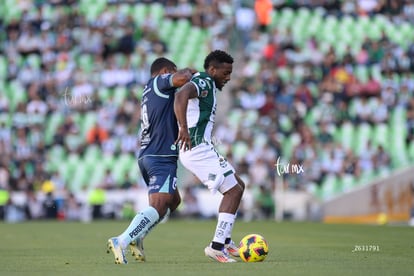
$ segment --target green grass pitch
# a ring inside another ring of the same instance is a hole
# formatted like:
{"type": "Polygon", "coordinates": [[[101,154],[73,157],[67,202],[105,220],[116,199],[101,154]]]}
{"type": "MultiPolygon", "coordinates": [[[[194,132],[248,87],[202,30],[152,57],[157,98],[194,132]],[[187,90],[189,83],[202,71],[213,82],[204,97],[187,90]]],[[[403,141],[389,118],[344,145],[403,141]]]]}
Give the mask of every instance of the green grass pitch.
{"type": "Polygon", "coordinates": [[[128,221],[100,221],[87,224],[63,222],[31,222],[15,224],[0,223],[0,275],[179,275],[247,275],[251,276],[268,275],[414,275],[414,229],[407,226],[333,225],[314,223],[243,222],[238,221],[233,232],[233,239],[239,241],[245,234],[256,233],[263,235],[269,243],[269,255],[263,263],[242,263],[226,264],[216,263],[204,256],[203,250],[212,237],[215,226],[215,220],[198,221],[194,220],[170,220],[154,229],[144,242],[148,262],[142,263],[137,262],[129,255],[129,265],[115,265],[112,254],[106,254],[106,241],[110,236],[120,233],[128,225],[128,221]]]}

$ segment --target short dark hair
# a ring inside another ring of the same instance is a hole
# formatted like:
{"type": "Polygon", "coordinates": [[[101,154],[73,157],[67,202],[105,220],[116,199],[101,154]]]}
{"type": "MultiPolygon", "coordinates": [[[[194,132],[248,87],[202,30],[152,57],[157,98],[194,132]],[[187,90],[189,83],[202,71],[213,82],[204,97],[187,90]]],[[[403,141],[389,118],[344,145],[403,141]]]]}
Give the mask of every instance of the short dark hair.
{"type": "Polygon", "coordinates": [[[150,68],[150,70],[151,76],[159,72],[161,69],[166,68],[170,70],[173,70],[177,68],[176,64],[170,60],[166,58],[162,57],[155,59],[150,68]]]}
{"type": "Polygon", "coordinates": [[[204,63],[204,69],[207,70],[210,65],[217,67],[219,63],[227,63],[232,64],[234,60],[233,59],[229,54],[224,51],[220,50],[215,50],[206,56],[204,63]]]}

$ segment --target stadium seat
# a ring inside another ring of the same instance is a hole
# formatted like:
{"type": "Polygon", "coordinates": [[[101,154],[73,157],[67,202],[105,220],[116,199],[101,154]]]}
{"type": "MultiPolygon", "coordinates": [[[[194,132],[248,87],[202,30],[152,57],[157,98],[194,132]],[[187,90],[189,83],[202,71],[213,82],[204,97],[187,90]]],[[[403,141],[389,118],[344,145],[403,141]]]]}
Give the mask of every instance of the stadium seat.
{"type": "Polygon", "coordinates": [[[280,14],[277,19],[279,29],[280,28],[285,29],[289,26],[291,26],[295,18],[295,12],[290,8],[285,8],[280,11],[280,14]]]}
{"type": "Polygon", "coordinates": [[[14,110],[17,105],[22,102],[26,102],[28,99],[28,94],[25,90],[25,89],[20,82],[14,80],[8,83],[10,84],[5,88],[8,89],[8,95],[11,96],[12,100],[11,105],[11,110],[14,110]]]}
{"type": "Polygon", "coordinates": [[[160,30],[159,35],[161,39],[166,40],[170,38],[172,31],[173,33],[174,28],[174,24],[172,20],[168,19],[165,19],[161,21],[160,26],[160,30]]]}
{"type": "Polygon", "coordinates": [[[352,148],[354,152],[358,155],[361,154],[364,149],[365,149],[368,142],[372,136],[372,126],[367,123],[363,123],[358,126],[357,126],[355,130],[355,134],[352,143],[352,148]]]}
{"type": "Polygon", "coordinates": [[[280,114],[279,117],[279,121],[280,127],[284,132],[288,132],[292,131],[293,126],[293,122],[291,120],[288,116],[284,114],[280,114]]]}
{"type": "Polygon", "coordinates": [[[367,67],[363,65],[359,65],[354,68],[355,77],[356,76],[358,80],[364,83],[368,81],[368,77],[369,73],[367,67]]]}
{"type": "Polygon", "coordinates": [[[84,166],[82,162],[75,168],[73,175],[74,176],[70,179],[69,186],[71,191],[78,192],[82,190],[82,189],[86,184],[90,176],[90,172],[88,171],[86,166],[84,166]]]}
{"type": "Polygon", "coordinates": [[[4,15],[4,21],[7,23],[13,20],[18,20],[20,19],[22,15],[22,11],[19,6],[18,4],[17,6],[14,0],[5,0],[4,7],[5,12],[4,15]]]}
{"type": "Polygon", "coordinates": [[[84,14],[88,22],[94,22],[105,8],[107,3],[106,0],[83,0],[79,5],[79,9],[82,14],[84,14]]]}
{"type": "Polygon", "coordinates": [[[41,10],[42,18],[43,18],[48,21],[51,22],[56,13],[56,9],[51,5],[48,3],[43,3],[42,8],[41,6],[41,10]]]}
{"type": "Polygon", "coordinates": [[[150,3],[148,13],[151,14],[152,18],[156,21],[159,26],[160,24],[160,23],[164,21],[164,7],[161,3],[157,2],[155,2],[151,4],[150,3]]]}
{"type": "Polygon", "coordinates": [[[288,82],[290,81],[292,77],[291,75],[291,71],[289,70],[285,67],[279,67],[277,70],[277,72],[279,76],[284,82],[288,82]]]}
{"type": "Polygon", "coordinates": [[[409,143],[408,150],[408,154],[411,162],[414,163],[414,141],[412,141],[409,143]]]}
{"type": "Polygon", "coordinates": [[[117,13],[126,17],[127,17],[133,14],[134,10],[133,5],[131,5],[127,3],[122,3],[114,7],[117,7],[117,10],[113,12],[116,13],[117,13]]]}
{"type": "Polygon", "coordinates": [[[96,145],[89,145],[86,149],[84,153],[84,157],[83,159],[87,162],[91,162],[95,163],[95,162],[99,161],[102,156],[102,153],[100,147],[96,145]]]}
{"type": "Polygon", "coordinates": [[[321,194],[322,198],[326,200],[331,198],[338,194],[341,190],[340,183],[335,175],[331,174],[326,176],[321,185],[321,194]]]}
{"type": "Polygon", "coordinates": [[[131,90],[133,91],[131,91],[138,100],[141,101],[144,88],[144,86],[138,85],[131,90]]]}
{"type": "Polygon", "coordinates": [[[69,169],[71,169],[64,160],[62,161],[61,161],[57,167],[57,170],[58,172],[65,182],[66,183],[68,183],[69,182],[71,177],[72,177],[72,171],[69,169]]]}
{"type": "Polygon", "coordinates": [[[138,166],[136,161],[135,160],[130,154],[122,154],[117,158],[115,158],[114,163],[112,167],[112,172],[117,183],[121,184],[121,182],[125,180],[125,174],[131,170],[134,166],[138,166]]]}
{"type": "Polygon", "coordinates": [[[62,163],[64,163],[66,158],[66,152],[64,148],[60,145],[54,145],[48,150],[47,155],[46,168],[47,172],[51,173],[57,171],[62,163]]]}
{"type": "MultiPolygon", "coordinates": [[[[105,102],[109,99],[112,94],[113,96],[113,90],[110,88],[102,86],[100,86],[97,90],[97,95],[100,101],[105,102]]],[[[133,55],[136,56],[140,56],[138,55],[133,55]]]]}
{"type": "Polygon", "coordinates": [[[94,67],[94,63],[93,58],[91,54],[83,54],[78,57],[78,65],[81,70],[87,73],[91,73],[92,72],[94,67]]]}
{"type": "Polygon", "coordinates": [[[289,160],[293,152],[293,150],[298,143],[299,145],[300,139],[300,135],[297,133],[293,133],[283,139],[282,140],[282,145],[283,155],[285,158],[285,159],[289,160]]]}
{"type": "Polygon", "coordinates": [[[6,77],[8,73],[7,72],[8,63],[7,59],[4,55],[0,55],[0,79],[4,80],[6,77]]]}
{"type": "Polygon", "coordinates": [[[345,149],[352,149],[354,137],[354,132],[355,132],[353,123],[348,122],[346,122],[342,124],[340,128],[340,140],[339,142],[343,145],[345,149]]]}
{"type": "Polygon", "coordinates": [[[357,185],[357,182],[354,175],[348,174],[344,174],[346,175],[342,176],[341,183],[342,192],[346,192],[349,191],[357,185]]]}
{"type": "Polygon", "coordinates": [[[41,65],[41,57],[37,54],[32,54],[28,55],[25,61],[26,61],[28,65],[29,65],[33,68],[37,70],[39,70],[41,65]]]}
{"type": "Polygon", "coordinates": [[[132,164],[129,170],[129,174],[128,175],[131,180],[132,181],[137,182],[140,178],[141,176],[138,165],[139,164],[136,163],[132,164]]]}
{"type": "Polygon", "coordinates": [[[405,123],[406,119],[406,111],[403,107],[399,106],[397,106],[391,110],[390,125],[391,127],[397,125],[401,125],[405,123]]]}
{"type": "Polygon", "coordinates": [[[320,114],[321,113],[317,106],[313,107],[311,107],[308,111],[305,116],[305,121],[307,124],[307,125],[311,127],[316,125],[321,117],[320,114]]]}
{"type": "Polygon", "coordinates": [[[99,162],[95,164],[94,169],[92,173],[88,179],[86,184],[89,189],[97,186],[101,184],[103,180],[105,171],[105,166],[103,163],[99,162]]]}
{"type": "Polygon", "coordinates": [[[126,87],[122,86],[118,86],[114,88],[114,93],[113,91],[114,98],[114,102],[119,106],[124,102],[128,95],[128,90],[126,87]]]}
{"type": "Polygon", "coordinates": [[[402,136],[393,135],[393,137],[391,140],[389,151],[391,158],[392,162],[392,166],[396,168],[400,168],[404,167],[409,164],[407,148],[406,149],[406,144],[402,136]]]}
{"type": "Polygon", "coordinates": [[[8,112],[3,112],[5,113],[0,113],[0,123],[4,123],[6,127],[10,127],[12,122],[12,118],[8,112]]]}
{"type": "Polygon", "coordinates": [[[245,127],[251,127],[257,124],[257,121],[259,117],[258,111],[253,109],[251,109],[246,111],[245,112],[242,121],[242,126],[245,127]]]}
{"type": "Polygon", "coordinates": [[[110,154],[106,154],[105,156],[104,154],[100,161],[101,162],[98,162],[103,164],[105,169],[110,169],[114,166],[116,162],[115,163],[115,158],[114,156],[110,154]]]}
{"type": "Polygon", "coordinates": [[[257,133],[259,134],[255,135],[255,140],[254,138],[253,144],[254,148],[258,149],[262,149],[266,145],[268,141],[268,136],[263,133],[257,133]]]}
{"type": "Polygon", "coordinates": [[[95,112],[87,112],[79,122],[79,127],[81,132],[80,135],[81,137],[85,138],[89,129],[91,129],[96,122],[97,120],[97,113],[95,112]]]}
{"type": "Polygon", "coordinates": [[[358,180],[358,185],[364,185],[368,183],[375,178],[375,172],[372,170],[366,170],[362,171],[361,175],[358,180]]]}
{"type": "Polygon", "coordinates": [[[372,133],[371,138],[372,141],[374,146],[382,145],[386,151],[389,148],[387,147],[390,140],[390,135],[388,125],[384,123],[380,123],[382,124],[377,124],[375,125],[372,133]]]}
{"type": "Polygon", "coordinates": [[[64,118],[62,114],[56,112],[51,114],[46,121],[45,134],[45,141],[46,145],[50,145],[51,144],[53,140],[53,136],[54,136],[58,127],[64,120],[64,118]]]}
{"type": "Polygon", "coordinates": [[[139,3],[140,4],[136,4],[132,13],[132,16],[134,20],[135,24],[136,24],[139,26],[143,24],[143,20],[146,18],[147,12],[147,5],[139,3]]]}
{"type": "Polygon", "coordinates": [[[80,165],[81,160],[80,156],[76,153],[71,153],[67,156],[66,163],[69,168],[69,170],[75,170],[76,166],[77,167],[79,163],[80,165]]]}
{"type": "Polygon", "coordinates": [[[234,143],[232,147],[233,159],[236,161],[234,162],[239,162],[244,159],[244,158],[247,154],[249,150],[249,148],[246,142],[242,141],[238,141],[234,143]]]}
{"type": "Polygon", "coordinates": [[[227,115],[227,120],[230,126],[235,127],[233,128],[238,128],[240,124],[243,115],[243,111],[239,108],[235,108],[229,111],[230,112],[228,116],[227,115]]]}

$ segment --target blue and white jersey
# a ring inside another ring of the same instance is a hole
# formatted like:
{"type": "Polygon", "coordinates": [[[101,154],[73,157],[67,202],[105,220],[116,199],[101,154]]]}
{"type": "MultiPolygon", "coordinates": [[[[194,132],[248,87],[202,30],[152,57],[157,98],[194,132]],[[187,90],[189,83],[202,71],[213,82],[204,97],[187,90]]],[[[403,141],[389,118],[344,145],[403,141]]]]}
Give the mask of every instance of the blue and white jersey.
{"type": "Polygon", "coordinates": [[[178,126],[174,111],[174,99],[177,88],[173,87],[172,80],[172,74],[163,74],[150,79],[144,89],[141,104],[141,144],[139,152],[139,158],[150,155],[151,156],[178,156],[177,148],[174,144],[178,136],[178,126]]]}

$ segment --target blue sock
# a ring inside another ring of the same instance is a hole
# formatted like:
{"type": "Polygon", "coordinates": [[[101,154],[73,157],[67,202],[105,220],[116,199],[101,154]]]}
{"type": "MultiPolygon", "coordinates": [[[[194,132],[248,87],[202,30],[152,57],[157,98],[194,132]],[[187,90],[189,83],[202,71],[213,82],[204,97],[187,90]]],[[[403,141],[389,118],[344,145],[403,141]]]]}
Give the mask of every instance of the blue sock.
{"type": "Polygon", "coordinates": [[[163,222],[168,220],[171,213],[170,209],[168,207],[167,210],[164,216],[159,219],[159,222],[163,222]]]}
{"type": "MultiPolygon", "coordinates": [[[[143,234],[143,235],[138,238],[140,238],[144,239],[147,234],[148,236],[148,234],[158,223],[163,222],[163,221],[168,219],[170,214],[171,213],[169,208],[168,207],[166,214],[162,217],[160,217],[156,223],[151,227],[153,228],[148,229],[148,231],[143,234]]],[[[135,239],[136,240],[138,237],[135,239]]]]}
{"type": "Polygon", "coordinates": [[[122,248],[127,248],[128,244],[137,239],[145,235],[158,223],[159,219],[159,215],[156,209],[150,206],[141,212],[136,215],[131,222],[127,229],[118,237],[122,248]]]}

